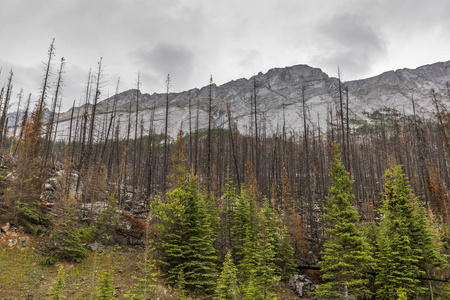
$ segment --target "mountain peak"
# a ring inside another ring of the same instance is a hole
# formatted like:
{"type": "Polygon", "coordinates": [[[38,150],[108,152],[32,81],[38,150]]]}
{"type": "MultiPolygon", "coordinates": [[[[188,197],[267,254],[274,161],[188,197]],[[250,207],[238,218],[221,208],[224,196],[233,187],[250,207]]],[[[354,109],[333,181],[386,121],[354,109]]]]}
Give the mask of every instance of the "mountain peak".
{"type": "MultiPolygon", "coordinates": [[[[249,78],[240,78],[218,86],[213,83],[212,115],[215,128],[228,128],[227,108],[229,105],[233,124],[242,134],[250,134],[253,129],[251,112],[256,83],[257,118],[267,134],[279,132],[284,122],[287,130],[303,131],[303,108],[302,101],[305,100],[307,121],[310,130],[318,126],[325,127],[329,109],[336,110],[338,82],[336,78],[330,77],[320,69],[302,64],[287,67],[270,69],[265,73],[261,72],[249,78]]],[[[446,84],[450,79],[450,62],[439,62],[414,69],[407,68],[386,72],[370,78],[345,82],[344,86],[349,90],[349,107],[351,118],[365,120],[363,112],[389,108],[408,114],[412,113],[411,97],[414,97],[417,112],[425,116],[432,114],[429,92],[432,88],[438,91],[446,91],[446,84]]],[[[158,93],[151,94],[139,92],[139,116],[135,114],[136,89],[131,89],[100,102],[97,111],[100,119],[107,115],[113,107],[112,103],[117,100],[117,111],[122,121],[130,119],[131,123],[137,117],[142,120],[144,128],[149,128],[152,117],[154,130],[161,133],[164,126],[166,95],[158,93]]],[[[169,94],[169,131],[173,138],[181,127],[185,132],[198,121],[199,128],[206,128],[208,119],[209,85],[182,92],[169,94]],[[189,108],[191,117],[189,120],[189,108]]],[[[64,113],[60,117],[62,123],[67,122],[71,113],[64,113]]],[[[127,126],[120,126],[121,134],[125,134],[127,126]]]]}

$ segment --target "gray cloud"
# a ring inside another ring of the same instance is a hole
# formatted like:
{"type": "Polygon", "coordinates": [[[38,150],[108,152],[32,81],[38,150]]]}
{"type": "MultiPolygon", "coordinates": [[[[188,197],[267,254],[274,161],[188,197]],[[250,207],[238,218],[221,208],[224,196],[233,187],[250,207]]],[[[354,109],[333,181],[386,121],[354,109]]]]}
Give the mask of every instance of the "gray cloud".
{"type": "Polygon", "coordinates": [[[387,52],[386,42],[382,37],[380,33],[376,31],[374,27],[370,25],[365,17],[361,15],[345,14],[341,14],[335,16],[323,23],[317,26],[318,39],[323,48],[320,50],[320,54],[312,59],[319,65],[324,66],[330,69],[336,69],[338,65],[343,69],[345,74],[347,72],[353,76],[360,76],[369,72],[372,65],[384,56],[387,52]]]}
{"type": "MultiPolygon", "coordinates": [[[[102,96],[114,92],[117,76],[121,77],[120,91],[136,87],[137,72],[141,72],[142,92],[163,92],[166,74],[170,73],[173,81],[172,90],[177,91],[207,85],[210,73],[218,85],[242,77],[249,77],[261,71],[301,63],[321,68],[330,75],[335,75],[337,64],[341,67],[346,80],[375,75],[386,70],[404,67],[415,67],[440,60],[448,60],[448,45],[450,41],[450,19],[447,15],[450,8],[450,1],[396,0],[323,0],[247,1],[173,0],[169,1],[151,0],[95,0],[55,0],[35,1],[3,1],[0,13],[0,31],[2,38],[0,57],[4,72],[12,65],[15,71],[15,89],[25,88],[25,93],[37,94],[41,83],[42,70],[40,62],[45,61],[49,42],[56,37],[56,63],[61,56],[67,58],[64,93],[67,108],[83,95],[85,78],[90,66],[94,68],[101,56],[105,66],[105,78],[110,84],[103,87],[102,96]]],[[[0,83],[4,84],[5,72],[0,79],[0,83]]]]}
{"type": "Polygon", "coordinates": [[[179,44],[160,43],[150,49],[137,52],[132,55],[136,63],[148,79],[152,80],[152,78],[162,78],[158,80],[158,84],[161,84],[161,80],[165,78],[168,73],[170,74],[173,82],[177,87],[177,89],[186,89],[190,87],[191,81],[191,75],[193,71],[195,58],[193,52],[184,46],[179,44]]]}

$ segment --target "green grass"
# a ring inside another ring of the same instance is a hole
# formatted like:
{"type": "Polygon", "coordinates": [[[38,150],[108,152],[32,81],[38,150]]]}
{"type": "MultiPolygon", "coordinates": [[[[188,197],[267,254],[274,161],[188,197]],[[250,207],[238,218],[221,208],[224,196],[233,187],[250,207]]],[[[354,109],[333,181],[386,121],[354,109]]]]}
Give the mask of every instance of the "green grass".
{"type": "MultiPolygon", "coordinates": [[[[97,253],[90,251],[87,256],[79,263],[62,263],[65,269],[65,289],[64,296],[68,299],[89,300],[95,295],[99,277],[99,272],[104,269],[109,262],[114,273],[114,283],[117,299],[128,299],[123,296],[137,281],[136,277],[141,275],[140,265],[143,253],[142,248],[135,251],[126,248],[112,247],[103,253],[97,253]]],[[[48,294],[57,277],[60,263],[50,266],[43,266],[39,264],[42,256],[37,253],[38,242],[34,242],[30,247],[20,249],[16,248],[12,249],[0,243],[0,299],[24,299],[26,295],[32,294],[35,299],[48,299],[48,294]]],[[[162,300],[171,299],[177,299],[176,290],[170,289],[164,285],[162,280],[159,280],[159,286],[155,296],[162,300]]],[[[284,283],[273,289],[279,299],[298,299],[284,283]]]]}

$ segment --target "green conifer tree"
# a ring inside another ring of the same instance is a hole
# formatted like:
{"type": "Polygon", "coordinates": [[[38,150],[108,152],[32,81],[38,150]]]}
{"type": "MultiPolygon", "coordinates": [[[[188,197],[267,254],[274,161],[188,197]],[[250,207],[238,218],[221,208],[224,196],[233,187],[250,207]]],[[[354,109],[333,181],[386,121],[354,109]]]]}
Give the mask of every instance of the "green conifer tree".
{"type": "Polygon", "coordinates": [[[281,239],[279,249],[277,249],[277,255],[279,259],[276,263],[279,268],[281,272],[282,279],[286,280],[296,271],[296,266],[294,258],[294,251],[291,245],[289,232],[284,225],[281,230],[281,239]]]}
{"type": "MultiPolygon", "coordinates": [[[[218,243],[219,257],[223,259],[226,255],[228,249],[234,249],[233,237],[234,223],[234,217],[237,205],[237,197],[235,188],[232,181],[228,179],[224,189],[222,199],[220,213],[220,230],[219,234],[218,243]]],[[[229,173],[229,169],[227,169],[227,178],[230,177],[229,173]]]]}
{"type": "Polygon", "coordinates": [[[113,275],[113,271],[109,265],[106,270],[104,270],[100,271],[100,280],[98,286],[98,291],[96,296],[95,297],[96,300],[104,300],[117,299],[114,295],[113,275]]]}
{"type": "Polygon", "coordinates": [[[382,212],[384,216],[381,222],[381,230],[378,241],[379,251],[377,262],[377,273],[376,282],[379,286],[377,294],[380,299],[388,299],[396,295],[401,291],[407,295],[415,296],[423,294],[428,290],[433,295],[431,285],[428,287],[417,278],[432,274],[438,269],[444,267],[445,258],[440,253],[440,244],[433,234],[433,230],[426,217],[426,211],[412,192],[409,183],[402,170],[401,166],[395,166],[392,171],[386,170],[385,197],[382,212]]]}
{"type": "Polygon", "coordinates": [[[183,300],[186,299],[185,286],[186,283],[183,270],[181,269],[180,268],[177,278],[177,284],[178,290],[179,300],[183,300]]]}
{"type": "Polygon", "coordinates": [[[215,279],[217,258],[216,251],[213,246],[214,239],[205,206],[204,197],[200,194],[195,176],[186,173],[184,181],[180,182],[180,187],[167,194],[168,203],[154,210],[165,222],[161,228],[164,233],[160,246],[162,257],[161,263],[166,277],[166,282],[170,284],[176,284],[180,270],[184,273],[186,284],[186,289],[193,294],[210,294],[214,292],[215,286],[215,279]]]}
{"type": "MultiPolygon", "coordinates": [[[[152,241],[149,241],[145,249],[144,254],[143,263],[141,267],[142,273],[142,278],[134,278],[139,280],[124,296],[133,300],[145,300],[150,299],[155,294],[155,290],[157,286],[156,283],[158,275],[153,257],[154,248],[152,245],[152,241]]],[[[149,229],[147,225],[146,231],[147,233],[147,241],[148,239],[148,233],[149,229]]]]}
{"type": "Polygon", "coordinates": [[[210,225],[209,218],[206,212],[205,199],[199,194],[196,180],[194,177],[188,187],[188,195],[186,203],[185,228],[184,240],[187,244],[184,253],[185,261],[183,271],[184,269],[186,280],[186,288],[190,290],[195,294],[210,294],[214,292],[216,283],[215,279],[217,264],[217,258],[216,251],[213,246],[214,238],[210,225]]]}
{"type": "Polygon", "coordinates": [[[324,219],[327,225],[328,240],[324,243],[324,248],[321,254],[322,260],[318,263],[323,273],[322,277],[326,282],[320,285],[316,292],[322,299],[350,299],[350,297],[370,294],[367,285],[368,281],[362,272],[370,267],[373,259],[370,255],[369,246],[356,226],[359,221],[359,217],[357,211],[351,206],[355,196],[351,193],[353,181],[349,179],[349,175],[341,161],[338,147],[334,143],[334,157],[331,170],[332,182],[332,186],[330,190],[331,196],[327,198],[326,211],[324,215],[324,219]]]}
{"type": "Polygon", "coordinates": [[[238,291],[237,280],[237,269],[234,263],[232,258],[231,251],[228,251],[225,257],[225,262],[224,260],[223,268],[218,281],[216,289],[216,295],[219,300],[232,300],[236,299],[238,291]]]}
{"type": "Polygon", "coordinates": [[[49,292],[50,299],[55,300],[63,300],[66,298],[62,295],[63,293],[65,288],[65,284],[64,275],[65,275],[64,268],[61,264],[58,270],[58,275],[56,280],[53,286],[50,287],[50,294],[49,292]]]}

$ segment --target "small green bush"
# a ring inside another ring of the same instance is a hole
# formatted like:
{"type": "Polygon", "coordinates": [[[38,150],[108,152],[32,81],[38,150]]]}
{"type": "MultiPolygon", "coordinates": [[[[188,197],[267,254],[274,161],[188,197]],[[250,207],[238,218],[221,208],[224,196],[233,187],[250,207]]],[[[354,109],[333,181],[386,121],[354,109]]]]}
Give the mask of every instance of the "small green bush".
{"type": "Polygon", "coordinates": [[[45,257],[41,260],[41,264],[47,265],[52,264],[59,260],[66,260],[74,262],[80,262],[86,255],[86,249],[82,246],[79,233],[72,229],[62,229],[56,231],[48,242],[44,246],[43,253],[45,257]]]}
{"type": "Polygon", "coordinates": [[[41,212],[36,208],[32,206],[27,203],[19,203],[17,207],[18,209],[19,217],[23,222],[25,226],[26,231],[36,236],[44,232],[46,232],[46,228],[50,225],[50,219],[41,212]]]}
{"type": "Polygon", "coordinates": [[[78,231],[80,238],[81,241],[85,243],[90,243],[94,242],[98,231],[97,227],[93,225],[89,225],[91,226],[86,226],[86,227],[79,230],[78,231]]]}

